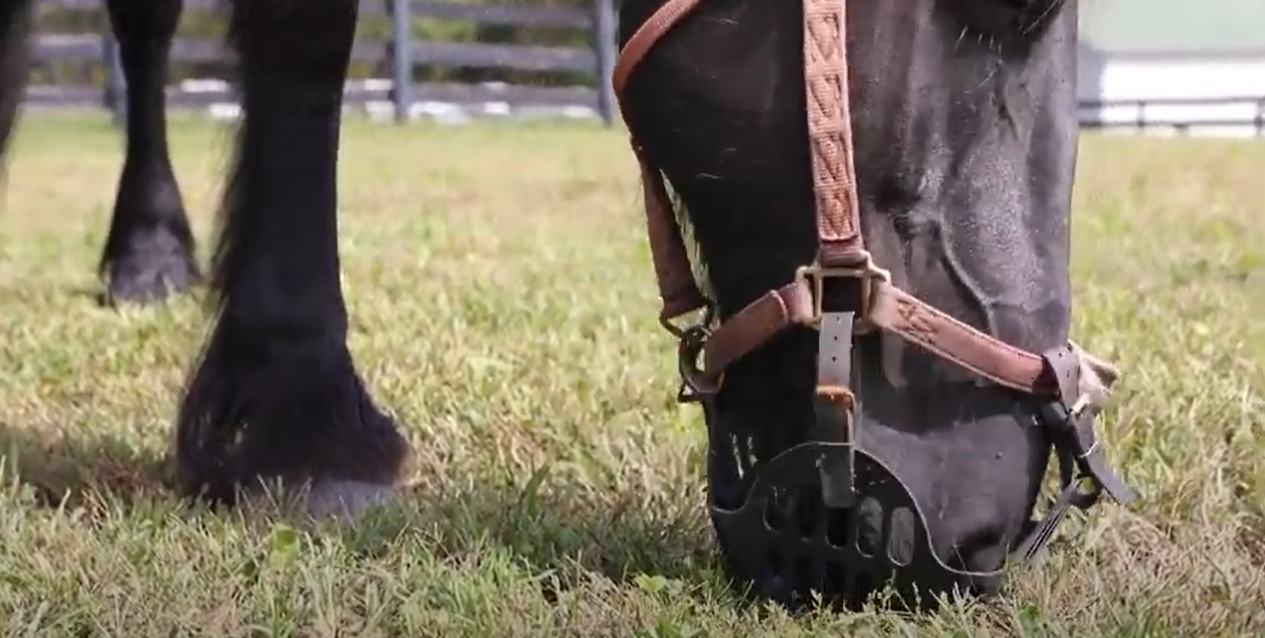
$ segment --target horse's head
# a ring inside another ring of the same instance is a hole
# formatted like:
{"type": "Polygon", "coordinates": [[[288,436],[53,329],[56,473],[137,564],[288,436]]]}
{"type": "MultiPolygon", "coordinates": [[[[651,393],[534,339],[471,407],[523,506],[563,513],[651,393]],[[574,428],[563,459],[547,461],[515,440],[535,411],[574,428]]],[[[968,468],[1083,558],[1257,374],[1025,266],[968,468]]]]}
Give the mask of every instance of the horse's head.
{"type": "MultiPolygon", "coordinates": [[[[855,598],[893,575],[901,588],[991,590],[1008,555],[1038,550],[1053,528],[1030,521],[1053,443],[1064,469],[1093,476],[1117,497],[1128,495],[1103,469],[1099,453],[1075,460],[1091,446],[1093,413],[1115,373],[1070,345],[1069,219],[1078,127],[1076,101],[1076,6],[1059,0],[938,0],[847,3],[845,65],[836,50],[841,8],[827,0],[784,3],[765,0],[670,0],[625,0],[621,17],[624,62],[615,72],[625,116],[644,165],[663,294],[671,315],[694,306],[690,282],[671,249],[677,239],[673,216],[692,233],[719,324],[683,335],[684,373],[706,410],[710,437],[709,479],[718,535],[734,573],[779,598],[811,588],[855,598]],[[803,266],[865,265],[859,239],[848,235],[852,209],[871,262],[859,276],[821,277],[803,266]],[[846,100],[829,91],[846,66],[846,100]],[[706,346],[703,370],[693,370],[694,354],[706,346]],[[855,165],[855,189],[843,166],[855,165]]],[[[1064,503],[1085,506],[1097,496],[1067,489],[1064,503]]]]}

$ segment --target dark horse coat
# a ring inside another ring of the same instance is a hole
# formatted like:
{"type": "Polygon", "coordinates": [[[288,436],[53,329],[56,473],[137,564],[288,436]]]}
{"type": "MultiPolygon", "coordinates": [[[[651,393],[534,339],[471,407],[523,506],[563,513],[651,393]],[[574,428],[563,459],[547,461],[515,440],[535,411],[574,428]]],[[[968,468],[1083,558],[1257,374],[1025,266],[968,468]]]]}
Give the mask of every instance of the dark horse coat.
{"type": "MultiPolygon", "coordinates": [[[[335,184],[342,93],[357,19],[357,0],[239,0],[232,5],[229,41],[240,57],[243,112],[208,278],[214,301],[214,327],[182,396],[176,430],[180,482],[185,492],[230,500],[236,489],[263,476],[314,483],[314,505],[342,496],[358,504],[390,489],[408,452],[396,425],[376,407],[360,378],[346,346],[348,319],[340,287],[335,184]]],[[[849,3],[848,49],[852,126],[862,222],[869,249],[902,287],[953,316],[1016,346],[1038,352],[1067,341],[1070,320],[1069,209],[1076,155],[1076,4],[1070,0],[860,0],[849,3]]],[[[686,206],[720,307],[732,311],[785,282],[816,250],[804,98],[801,5],[767,0],[706,0],[651,51],[632,80],[625,115],[686,206]]],[[[1046,469],[1048,446],[1030,410],[1006,392],[932,356],[892,341],[862,357],[864,372],[882,381],[866,386],[867,444],[894,466],[922,505],[937,553],[961,569],[994,570],[1025,526],[1046,469]]],[[[127,157],[101,265],[112,299],[147,301],[184,290],[200,279],[189,226],[168,157],[163,110],[166,57],[181,8],[180,0],[106,0],[128,83],[127,157]]],[[[727,373],[715,416],[731,431],[747,432],[765,457],[803,441],[810,417],[814,338],[792,331],[734,365],[727,373]]],[[[7,139],[20,98],[32,0],[0,2],[0,140],[7,139]]],[[[625,0],[621,9],[622,41],[658,7],[661,0],[625,0]]]]}

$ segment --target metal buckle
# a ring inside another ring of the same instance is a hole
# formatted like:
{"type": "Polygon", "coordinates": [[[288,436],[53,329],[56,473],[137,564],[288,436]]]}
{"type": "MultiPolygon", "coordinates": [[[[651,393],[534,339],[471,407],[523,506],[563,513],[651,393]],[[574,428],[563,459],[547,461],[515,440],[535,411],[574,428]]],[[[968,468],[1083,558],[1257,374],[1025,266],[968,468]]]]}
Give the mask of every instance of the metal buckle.
{"type": "Polygon", "coordinates": [[[661,314],[658,319],[660,326],[679,340],[683,340],[691,331],[702,328],[706,329],[712,324],[715,313],[715,304],[709,301],[702,308],[703,312],[698,320],[683,327],[678,326],[671,321],[683,315],[678,315],[670,317],[661,314]]]}
{"type": "Polygon", "coordinates": [[[692,403],[700,401],[703,397],[716,393],[723,379],[723,372],[713,387],[706,388],[700,387],[698,381],[703,371],[698,365],[697,359],[711,334],[715,313],[715,304],[709,302],[703,307],[703,311],[698,320],[684,327],[680,327],[672,322],[675,317],[659,316],[659,324],[678,340],[678,370],[681,381],[677,394],[677,402],[682,403],[692,403]]]}
{"type": "Polygon", "coordinates": [[[1108,466],[1096,427],[1094,414],[1086,414],[1080,399],[1070,408],[1061,400],[1054,400],[1039,406],[1039,417],[1059,438],[1055,440],[1056,449],[1062,444],[1069,459],[1075,466],[1075,480],[1083,482],[1085,488],[1078,491],[1076,507],[1086,509],[1097,501],[1099,495],[1104,492],[1123,505],[1130,505],[1136,497],[1132,491],[1108,466]]]}
{"type": "Polygon", "coordinates": [[[869,318],[875,280],[890,282],[891,278],[890,272],[875,265],[870,254],[862,251],[863,260],[858,265],[841,267],[833,266],[822,266],[819,260],[810,265],[799,267],[796,272],[796,280],[811,286],[813,297],[813,318],[811,322],[813,326],[819,326],[823,315],[823,296],[825,280],[829,278],[838,278],[857,279],[860,284],[860,303],[854,315],[853,335],[863,335],[878,329],[869,318]]]}
{"type": "Polygon", "coordinates": [[[711,334],[705,323],[685,329],[678,342],[678,372],[681,380],[676,399],[680,403],[693,403],[701,401],[704,397],[713,395],[718,392],[724,378],[723,369],[714,383],[704,388],[701,384],[701,378],[704,372],[698,364],[698,358],[711,334]]]}

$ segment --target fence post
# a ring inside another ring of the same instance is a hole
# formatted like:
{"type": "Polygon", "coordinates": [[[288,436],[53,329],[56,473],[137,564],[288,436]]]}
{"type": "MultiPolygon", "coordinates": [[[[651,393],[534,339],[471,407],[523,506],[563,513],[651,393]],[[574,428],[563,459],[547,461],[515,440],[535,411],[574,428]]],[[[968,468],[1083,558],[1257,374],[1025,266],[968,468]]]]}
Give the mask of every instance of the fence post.
{"type": "Polygon", "coordinates": [[[113,123],[118,127],[124,126],[126,120],[127,100],[126,80],[122,70],[119,48],[111,27],[106,23],[102,37],[102,62],[105,74],[104,85],[104,106],[111,111],[113,123]]]}
{"type": "Polygon", "coordinates": [[[395,122],[399,124],[406,123],[409,118],[409,112],[412,101],[412,74],[411,19],[410,0],[389,0],[388,9],[391,15],[393,36],[391,50],[392,58],[391,62],[393,75],[392,92],[395,122]]]}
{"type": "Polygon", "coordinates": [[[1254,121],[1255,125],[1255,130],[1257,138],[1265,138],[1265,98],[1260,98],[1256,104],[1256,112],[1254,121]]]}
{"type": "Polygon", "coordinates": [[[616,19],[613,0],[593,0],[592,43],[595,53],[598,96],[598,110],[606,126],[612,125],[617,107],[617,103],[611,83],[617,52],[616,19]]]}

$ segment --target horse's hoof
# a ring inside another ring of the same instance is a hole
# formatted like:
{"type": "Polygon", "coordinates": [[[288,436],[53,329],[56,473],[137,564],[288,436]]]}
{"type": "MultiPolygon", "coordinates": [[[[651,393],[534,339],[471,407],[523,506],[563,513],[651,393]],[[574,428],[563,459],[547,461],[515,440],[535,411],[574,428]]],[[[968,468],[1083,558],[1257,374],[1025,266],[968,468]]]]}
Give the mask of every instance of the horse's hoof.
{"type": "Polygon", "coordinates": [[[133,255],[108,265],[104,291],[100,300],[101,305],[113,307],[126,304],[145,305],[161,303],[189,291],[202,282],[202,275],[196,264],[186,254],[178,253],[151,255],[133,255]]]}
{"type": "Polygon", "coordinates": [[[360,518],[373,508],[387,504],[398,499],[402,495],[397,487],[390,485],[357,481],[335,480],[320,480],[313,483],[307,491],[305,502],[307,514],[315,520],[328,519],[354,520],[360,518]]]}

